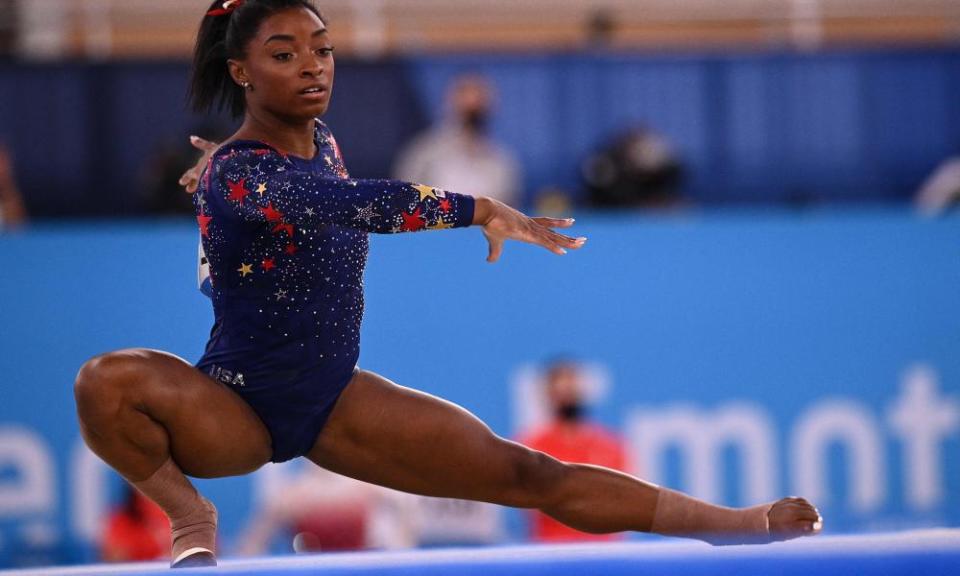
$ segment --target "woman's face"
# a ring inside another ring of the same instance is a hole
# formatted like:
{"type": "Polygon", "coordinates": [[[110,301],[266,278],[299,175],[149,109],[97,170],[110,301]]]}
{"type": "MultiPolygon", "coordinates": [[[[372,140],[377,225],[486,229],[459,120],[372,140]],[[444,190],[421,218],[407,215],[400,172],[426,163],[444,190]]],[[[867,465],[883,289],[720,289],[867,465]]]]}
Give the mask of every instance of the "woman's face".
{"type": "Polygon", "coordinates": [[[247,110],[255,114],[265,112],[278,117],[291,120],[309,120],[325,113],[329,105],[334,77],[334,62],[331,45],[325,25],[314,13],[305,8],[293,8],[275,13],[262,22],[256,36],[248,43],[244,60],[229,60],[231,76],[239,83],[249,82],[253,89],[246,91],[247,110]]]}

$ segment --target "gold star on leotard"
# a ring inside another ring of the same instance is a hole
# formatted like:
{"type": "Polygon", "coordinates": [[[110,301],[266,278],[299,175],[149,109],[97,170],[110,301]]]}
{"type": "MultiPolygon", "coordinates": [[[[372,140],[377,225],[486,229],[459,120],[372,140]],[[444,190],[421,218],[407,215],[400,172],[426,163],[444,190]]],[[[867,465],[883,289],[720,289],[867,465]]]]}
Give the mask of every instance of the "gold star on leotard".
{"type": "Polygon", "coordinates": [[[257,187],[256,191],[261,197],[267,190],[267,188],[265,183],[259,183],[257,187]]]}
{"type": "Polygon", "coordinates": [[[420,184],[416,184],[411,186],[418,192],[420,196],[419,201],[422,202],[427,198],[432,198],[436,201],[438,199],[434,188],[432,187],[420,184]]]}
{"type": "Polygon", "coordinates": [[[445,222],[442,217],[437,219],[436,224],[426,227],[430,230],[438,230],[449,229],[454,228],[454,225],[449,223],[445,222]]]}
{"type": "Polygon", "coordinates": [[[242,263],[240,267],[237,271],[244,277],[249,274],[253,273],[252,265],[248,264],[242,263]]]}

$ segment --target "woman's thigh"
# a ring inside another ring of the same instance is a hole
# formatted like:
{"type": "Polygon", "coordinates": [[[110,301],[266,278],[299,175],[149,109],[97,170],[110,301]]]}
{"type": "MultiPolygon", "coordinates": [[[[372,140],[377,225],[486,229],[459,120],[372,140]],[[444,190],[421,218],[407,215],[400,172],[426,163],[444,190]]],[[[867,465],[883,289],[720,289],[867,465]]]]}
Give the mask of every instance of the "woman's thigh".
{"type": "Polygon", "coordinates": [[[139,451],[145,462],[162,458],[167,451],[186,474],[197,477],[217,477],[241,474],[253,471],[269,461],[271,450],[270,434],[250,406],[234,392],[178,357],[164,352],[142,349],[133,349],[109,353],[87,362],[78,376],[77,399],[85,434],[94,436],[102,457],[135,460],[139,451]],[[105,437],[113,426],[115,438],[105,437]]]}
{"type": "Polygon", "coordinates": [[[359,371],[338,400],[331,416],[307,457],[315,463],[330,470],[365,481],[396,489],[425,495],[478,500],[518,506],[530,506],[528,485],[538,480],[537,476],[558,470],[559,463],[551,458],[496,435],[480,420],[459,406],[425,393],[401,386],[371,372],[359,371]]]}

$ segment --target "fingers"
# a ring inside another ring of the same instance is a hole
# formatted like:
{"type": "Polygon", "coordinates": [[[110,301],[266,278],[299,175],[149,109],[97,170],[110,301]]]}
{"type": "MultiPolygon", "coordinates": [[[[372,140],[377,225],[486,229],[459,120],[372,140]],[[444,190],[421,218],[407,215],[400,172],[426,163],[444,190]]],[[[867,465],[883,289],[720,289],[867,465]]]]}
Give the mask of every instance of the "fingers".
{"type": "Polygon", "coordinates": [[[504,243],[502,239],[497,239],[488,237],[489,246],[489,250],[487,260],[488,263],[493,263],[497,261],[501,255],[504,243]]]}
{"type": "Polygon", "coordinates": [[[178,181],[181,186],[184,186],[187,193],[192,194],[196,192],[199,182],[199,173],[195,168],[191,168],[182,175],[178,181]]]}
{"type": "Polygon", "coordinates": [[[579,249],[584,245],[587,239],[584,237],[573,238],[553,231],[545,228],[541,228],[538,235],[540,239],[538,243],[558,254],[565,254],[567,249],[579,249]]]}
{"type": "Polygon", "coordinates": [[[570,228],[576,221],[572,218],[567,218],[561,219],[545,217],[533,217],[529,219],[548,232],[548,237],[555,243],[563,247],[578,249],[586,241],[585,237],[574,238],[549,230],[552,228],[570,228]]]}
{"type": "Polygon", "coordinates": [[[192,134],[189,138],[192,145],[196,148],[204,152],[210,152],[216,149],[217,145],[216,143],[206,140],[200,137],[192,134]]]}
{"type": "Polygon", "coordinates": [[[532,220],[542,226],[549,228],[569,228],[574,224],[575,220],[571,218],[560,219],[544,217],[533,217],[532,220]]]}
{"type": "Polygon", "coordinates": [[[530,219],[535,223],[529,227],[526,237],[520,237],[519,239],[541,246],[557,255],[562,255],[566,254],[568,249],[578,249],[582,247],[586,241],[585,237],[574,238],[555,232],[544,226],[535,220],[530,219]]]}
{"type": "Polygon", "coordinates": [[[203,152],[203,154],[196,164],[185,172],[177,182],[184,187],[188,194],[192,194],[196,192],[199,184],[199,178],[206,161],[209,157],[218,147],[218,143],[207,140],[195,135],[191,135],[189,139],[192,145],[203,152]]]}
{"type": "Polygon", "coordinates": [[[587,239],[586,237],[579,237],[575,238],[550,231],[550,237],[553,242],[561,246],[572,249],[579,249],[586,243],[587,239]]]}
{"type": "Polygon", "coordinates": [[[529,218],[513,209],[493,219],[483,226],[483,232],[489,244],[488,262],[496,262],[502,252],[504,241],[508,238],[538,245],[558,255],[566,254],[568,249],[580,249],[588,239],[584,237],[573,238],[556,232],[550,228],[567,228],[573,225],[574,219],[559,219],[543,217],[529,218]]]}

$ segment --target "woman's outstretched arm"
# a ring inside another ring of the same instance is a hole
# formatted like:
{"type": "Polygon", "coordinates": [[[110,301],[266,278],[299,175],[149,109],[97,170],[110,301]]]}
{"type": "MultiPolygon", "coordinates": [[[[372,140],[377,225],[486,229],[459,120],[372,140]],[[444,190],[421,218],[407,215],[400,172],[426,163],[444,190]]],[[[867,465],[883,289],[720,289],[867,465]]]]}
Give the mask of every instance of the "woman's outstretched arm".
{"type": "Polygon", "coordinates": [[[477,198],[445,191],[425,185],[390,180],[338,179],[290,169],[282,155],[269,148],[225,153],[217,164],[209,161],[217,149],[215,144],[193,136],[190,141],[205,153],[200,161],[183,175],[180,182],[190,191],[196,191],[205,163],[207,183],[211,177],[223,179],[227,192],[223,198],[207,199],[227,203],[237,214],[249,221],[264,221],[277,226],[315,222],[341,225],[375,233],[389,233],[434,230],[475,225],[481,226],[489,244],[488,262],[498,261],[507,238],[538,245],[558,254],[582,247],[587,238],[570,238],[551,229],[572,227],[573,219],[531,218],[500,202],[487,198],[477,198]],[[256,176],[251,177],[250,163],[243,161],[256,160],[256,176]]]}

